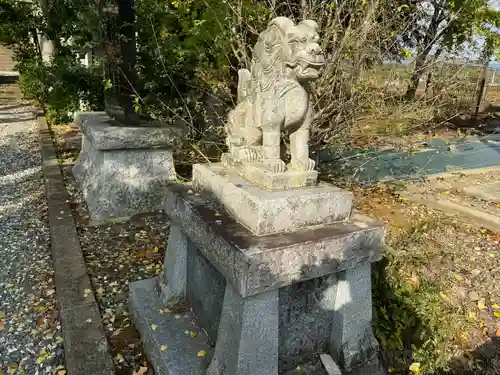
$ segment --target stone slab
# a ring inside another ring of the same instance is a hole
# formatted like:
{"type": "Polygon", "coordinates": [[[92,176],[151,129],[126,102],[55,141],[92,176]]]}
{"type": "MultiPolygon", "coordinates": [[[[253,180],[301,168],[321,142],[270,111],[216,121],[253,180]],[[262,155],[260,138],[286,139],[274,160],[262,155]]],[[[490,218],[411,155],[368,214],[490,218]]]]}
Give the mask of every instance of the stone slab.
{"type": "Polygon", "coordinates": [[[160,310],[166,307],[161,303],[157,288],[157,282],[154,278],[131,283],[129,304],[135,324],[141,335],[144,348],[149,360],[152,364],[156,375],[205,375],[214,351],[207,338],[199,327],[194,323],[195,318],[191,313],[171,311],[160,313],[160,310]],[[199,358],[198,353],[203,350],[207,351],[207,355],[199,358]],[[198,332],[195,338],[186,331],[198,332]],[[162,346],[166,346],[166,350],[162,350],[162,346]]]}
{"type": "Polygon", "coordinates": [[[239,223],[220,206],[211,193],[194,193],[191,184],[172,184],[166,189],[164,210],[173,222],[180,226],[189,238],[212,264],[236,289],[243,296],[261,293],[305,280],[322,276],[350,268],[361,263],[380,260],[383,245],[384,227],[381,223],[367,220],[363,217],[354,215],[350,221],[315,227],[295,232],[257,236],[239,223]]]}
{"type": "Polygon", "coordinates": [[[239,171],[240,175],[245,179],[263,188],[271,191],[278,190],[282,190],[314,186],[317,184],[318,176],[318,172],[314,170],[310,171],[301,171],[290,169],[280,173],[274,172],[266,168],[266,166],[258,162],[233,162],[231,157],[227,154],[223,154],[221,158],[221,163],[228,167],[231,167],[239,171]]]}
{"type": "Polygon", "coordinates": [[[476,185],[463,188],[464,193],[469,196],[486,201],[497,203],[500,203],[500,182],[495,182],[493,183],[476,185]]]}
{"type": "Polygon", "coordinates": [[[117,126],[113,124],[108,115],[104,112],[79,112],[75,114],[75,122],[80,128],[83,134],[90,139],[96,150],[148,149],[153,148],[173,147],[182,137],[185,131],[181,128],[176,126],[154,127],[133,127],[117,126]]]}
{"type": "Polygon", "coordinates": [[[206,191],[212,193],[222,205],[227,212],[256,235],[260,235],[295,231],[299,229],[317,225],[329,224],[346,220],[351,216],[353,194],[329,184],[321,183],[316,186],[274,192],[265,190],[244,179],[232,168],[226,168],[221,164],[194,164],[193,169],[193,186],[196,191],[206,191]]]}
{"type": "Polygon", "coordinates": [[[60,314],[61,324],[63,328],[63,334],[66,366],[68,373],[79,375],[107,375],[114,374],[114,366],[110,356],[106,337],[103,331],[99,309],[96,303],[92,303],[72,308],[62,310],[60,314]]]}

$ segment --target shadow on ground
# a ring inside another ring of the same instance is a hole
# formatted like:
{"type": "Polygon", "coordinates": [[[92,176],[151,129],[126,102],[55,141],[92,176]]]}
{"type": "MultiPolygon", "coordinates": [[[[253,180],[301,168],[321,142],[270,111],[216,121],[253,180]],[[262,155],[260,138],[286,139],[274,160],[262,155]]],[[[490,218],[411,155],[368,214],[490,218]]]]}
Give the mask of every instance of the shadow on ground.
{"type": "Polygon", "coordinates": [[[486,343],[480,346],[465,356],[452,360],[450,366],[451,370],[435,373],[432,375],[496,375],[500,374],[500,337],[493,337],[486,343]]]}
{"type": "Polygon", "coordinates": [[[500,133],[500,106],[492,104],[488,104],[478,115],[476,119],[470,114],[465,114],[454,117],[442,125],[463,130],[478,134],[491,134],[500,133]]]}

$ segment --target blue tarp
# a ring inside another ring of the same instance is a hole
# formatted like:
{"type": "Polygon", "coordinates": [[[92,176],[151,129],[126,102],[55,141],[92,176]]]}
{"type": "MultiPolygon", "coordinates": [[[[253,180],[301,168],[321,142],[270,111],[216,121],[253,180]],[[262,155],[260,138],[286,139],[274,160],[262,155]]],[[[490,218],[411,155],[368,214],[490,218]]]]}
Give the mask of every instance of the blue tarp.
{"type": "Polygon", "coordinates": [[[500,166],[500,135],[495,134],[482,137],[470,137],[465,139],[433,140],[426,143],[416,152],[405,152],[394,150],[379,151],[372,149],[358,149],[350,150],[339,155],[333,150],[325,150],[319,154],[322,163],[333,163],[338,171],[344,175],[352,175],[358,182],[367,183],[415,178],[433,174],[458,170],[500,166]]]}

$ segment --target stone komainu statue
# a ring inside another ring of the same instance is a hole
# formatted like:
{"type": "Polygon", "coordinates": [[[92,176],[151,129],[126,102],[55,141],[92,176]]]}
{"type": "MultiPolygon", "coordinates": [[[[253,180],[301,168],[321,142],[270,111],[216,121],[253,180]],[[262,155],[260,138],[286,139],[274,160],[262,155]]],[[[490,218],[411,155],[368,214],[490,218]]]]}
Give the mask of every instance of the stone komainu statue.
{"type": "Polygon", "coordinates": [[[279,17],[270,21],[267,29],[261,33],[253,51],[253,58],[250,71],[242,68],[239,72],[238,95],[238,104],[229,114],[226,128],[229,151],[228,158],[234,162],[261,162],[273,172],[284,172],[287,167],[280,157],[280,132],[287,130],[290,135],[291,155],[291,162],[288,168],[302,171],[314,170],[315,164],[309,157],[309,130],[313,115],[307,83],[318,78],[325,61],[322,51],[318,43],[319,38],[317,22],[306,20],[296,24],[286,17],[279,17]]]}

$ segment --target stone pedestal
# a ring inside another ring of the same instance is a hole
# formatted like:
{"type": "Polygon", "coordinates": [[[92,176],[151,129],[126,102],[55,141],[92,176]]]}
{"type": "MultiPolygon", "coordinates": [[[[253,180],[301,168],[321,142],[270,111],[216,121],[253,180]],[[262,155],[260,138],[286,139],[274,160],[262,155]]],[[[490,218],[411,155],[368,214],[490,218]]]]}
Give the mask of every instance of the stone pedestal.
{"type": "Polygon", "coordinates": [[[372,333],[371,264],[380,259],[384,233],[383,225],[358,214],[351,215],[352,196],[348,193],[327,184],[284,191],[267,191],[241,179],[236,170],[217,165],[194,165],[193,184],[171,184],[166,191],[164,207],[172,222],[163,274],[156,279],[131,283],[131,307],[136,325],[141,333],[147,353],[159,375],[282,375],[303,362],[314,360],[321,353],[329,353],[345,373],[373,375],[385,374],[378,360],[378,345],[372,333]],[[184,329],[184,324],[193,324],[191,330],[201,334],[179,338],[178,331],[184,329]],[[180,305],[191,311],[196,318],[174,312],[180,305]],[[175,354],[161,350],[161,345],[175,346],[175,354]],[[197,357],[193,347],[203,347],[203,356],[197,357]],[[150,330],[151,322],[162,328],[150,330]],[[160,315],[154,312],[165,308],[164,313],[160,315]]]}
{"type": "Polygon", "coordinates": [[[80,112],[74,117],[83,135],[80,156],[73,169],[73,174],[81,189],[91,216],[91,224],[99,224],[109,220],[113,221],[126,219],[133,215],[161,210],[164,191],[167,182],[175,179],[175,173],[172,153],[175,142],[181,138],[182,130],[172,127],[125,127],[114,124],[104,112],[80,112]]]}

